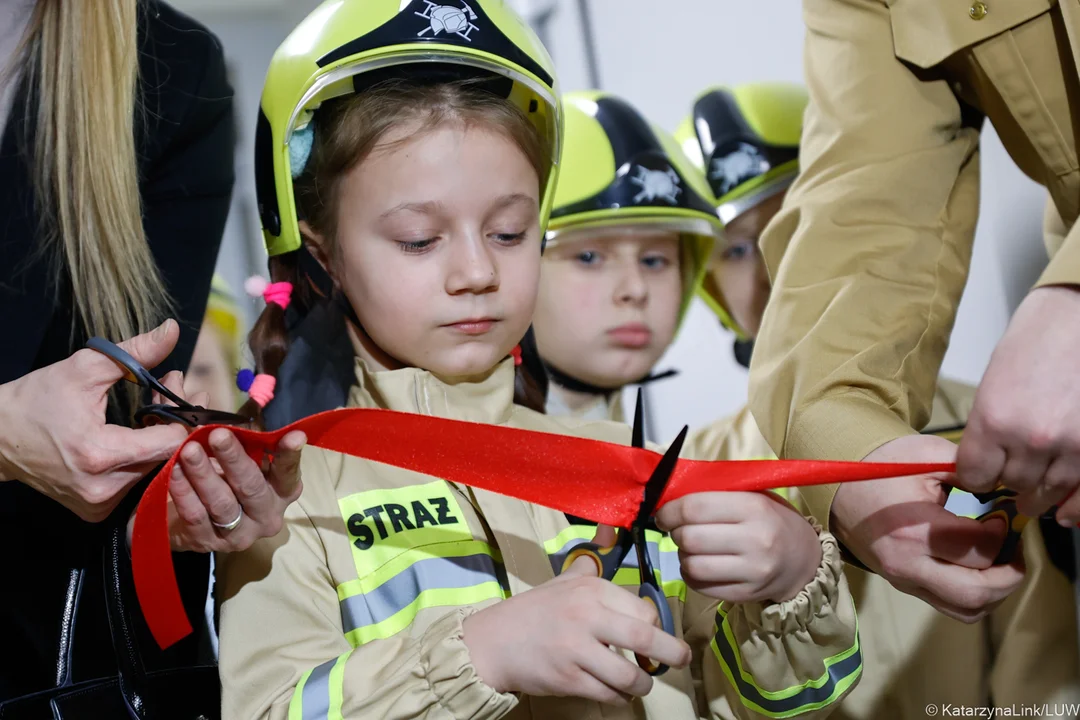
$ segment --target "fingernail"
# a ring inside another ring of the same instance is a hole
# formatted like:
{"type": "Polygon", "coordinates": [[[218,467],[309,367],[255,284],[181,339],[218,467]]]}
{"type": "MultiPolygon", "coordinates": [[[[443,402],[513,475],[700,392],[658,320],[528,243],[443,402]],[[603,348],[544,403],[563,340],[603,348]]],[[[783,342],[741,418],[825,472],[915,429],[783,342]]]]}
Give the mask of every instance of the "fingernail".
{"type": "Polygon", "coordinates": [[[167,334],[171,320],[172,319],[167,319],[158,326],[158,327],[154,329],[151,335],[152,340],[156,342],[160,342],[164,340],[167,334]]]}
{"type": "Polygon", "coordinates": [[[195,462],[201,459],[202,452],[201,451],[201,447],[196,443],[191,443],[184,447],[183,454],[185,459],[190,462],[195,462]]]}

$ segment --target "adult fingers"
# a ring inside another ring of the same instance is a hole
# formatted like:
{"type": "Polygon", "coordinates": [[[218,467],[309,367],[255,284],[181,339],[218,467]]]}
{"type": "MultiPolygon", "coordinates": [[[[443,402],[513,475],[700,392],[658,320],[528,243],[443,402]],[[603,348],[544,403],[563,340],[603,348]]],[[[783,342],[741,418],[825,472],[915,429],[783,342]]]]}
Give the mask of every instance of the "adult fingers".
{"type": "Polygon", "coordinates": [[[1007,528],[1003,520],[998,517],[983,521],[957,516],[941,507],[928,512],[927,523],[919,529],[925,533],[926,555],[949,564],[978,569],[990,567],[999,552],[1007,528]]]}
{"type": "Polygon", "coordinates": [[[957,485],[970,492],[988,492],[994,489],[1005,466],[1007,455],[1005,448],[989,430],[985,428],[986,422],[982,416],[980,406],[976,404],[970,416],[957,452],[957,485]]]}
{"type": "Polygon", "coordinates": [[[268,478],[278,495],[291,501],[298,496],[301,484],[300,461],[302,450],[307,441],[306,435],[298,430],[289,433],[279,442],[268,473],[268,478]]]}
{"type": "Polygon", "coordinates": [[[133,429],[117,425],[105,425],[95,430],[92,442],[99,457],[98,467],[87,469],[93,474],[103,473],[113,469],[125,469],[146,474],[158,464],[170,458],[186,439],[189,433],[182,425],[169,423],[133,429]]]}
{"type": "Polygon", "coordinates": [[[201,500],[212,522],[218,525],[226,525],[234,521],[243,511],[234,493],[226,481],[214,471],[204,450],[196,443],[188,443],[181,452],[179,463],[184,473],[201,500]]]}
{"type": "Polygon", "coordinates": [[[210,434],[209,443],[215,460],[219,463],[222,475],[247,513],[253,515],[265,510],[273,504],[273,494],[258,464],[248,456],[240,442],[232,432],[223,428],[217,428],[210,434]]]}

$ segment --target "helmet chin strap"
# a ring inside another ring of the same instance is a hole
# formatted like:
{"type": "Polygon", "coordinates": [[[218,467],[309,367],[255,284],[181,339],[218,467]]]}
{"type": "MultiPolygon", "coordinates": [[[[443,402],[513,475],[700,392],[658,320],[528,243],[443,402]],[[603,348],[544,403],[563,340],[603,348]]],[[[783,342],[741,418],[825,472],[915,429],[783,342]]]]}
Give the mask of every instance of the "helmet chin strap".
{"type": "Polygon", "coordinates": [[[749,369],[754,345],[754,340],[742,340],[736,339],[733,344],[733,352],[736,362],[744,368],[749,369]]]}
{"type": "MultiPolygon", "coordinates": [[[[362,332],[369,338],[371,337],[364,328],[348,299],[340,289],[335,287],[332,294],[332,300],[342,311],[346,319],[354,325],[358,331],[362,332]]],[[[378,349],[387,356],[392,361],[401,366],[407,366],[407,364],[394,356],[381,347],[378,349]]]]}
{"type": "MultiPolygon", "coordinates": [[[[573,377],[557,368],[546,360],[542,360],[545,369],[553,382],[563,388],[572,392],[596,395],[609,395],[622,389],[623,385],[612,387],[601,387],[573,377]]],[[[678,375],[678,370],[670,369],[660,373],[647,375],[641,379],[625,384],[632,385],[644,385],[678,375]]]]}

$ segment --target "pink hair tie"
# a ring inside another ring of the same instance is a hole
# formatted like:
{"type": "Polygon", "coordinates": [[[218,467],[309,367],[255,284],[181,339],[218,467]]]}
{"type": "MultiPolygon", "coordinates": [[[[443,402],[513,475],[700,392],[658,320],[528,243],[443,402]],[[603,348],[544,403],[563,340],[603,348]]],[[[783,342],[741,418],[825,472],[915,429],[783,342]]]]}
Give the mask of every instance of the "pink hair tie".
{"type": "Polygon", "coordinates": [[[270,283],[262,295],[267,304],[273,303],[278,305],[283,309],[287,308],[291,300],[291,294],[294,286],[288,282],[270,283]]]}
{"type": "Polygon", "coordinates": [[[244,283],[245,291],[252,297],[262,297],[267,304],[276,304],[283,309],[287,308],[291,300],[291,295],[293,288],[292,283],[284,282],[268,283],[263,277],[256,275],[251,277],[244,283]]]}
{"type": "Polygon", "coordinates": [[[258,405],[263,408],[274,398],[274,391],[276,384],[276,378],[270,375],[264,374],[258,374],[254,378],[248,392],[249,397],[258,405]]]}

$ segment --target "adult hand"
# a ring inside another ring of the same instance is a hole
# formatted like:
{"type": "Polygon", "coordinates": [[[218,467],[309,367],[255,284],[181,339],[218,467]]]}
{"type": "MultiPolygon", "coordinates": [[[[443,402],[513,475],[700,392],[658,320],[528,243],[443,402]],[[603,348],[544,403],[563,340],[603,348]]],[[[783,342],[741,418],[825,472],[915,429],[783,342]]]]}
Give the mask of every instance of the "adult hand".
{"type": "Polygon", "coordinates": [[[1080,497],[1075,496],[1063,503],[1080,485],[1080,341],[1080,287],[1044,287],[1033,290],[1020,305],[995,350],[980,386],[961,442],[958,458],[958,485],[973,492],[987,492],[1002,484],[1018,492],[1017,505],[1021,513],[1034,517],[1060,503],[1057,518],[1065,526],[1075,526],[1080,519],[1080,497]]]}
{"type": "MultiPolygon", "coordinates": [[[[920,598],[950,617],[969,623],[977,622],[1021,584],[1024,572],[1020,554],[1012,565],[991,565],[1002,545],[1006,526],[999,518],[985,522],[959,517],[944,509],[947,494],[943,484],[955,482],[951,473],[921,475],[841,484],[834,499],[831,512],[830,530],[860,561],[902,591],[920,598]]],[[[888,442],[863,459],[868,462],[953,462],[958,448],[951,442],[934,436],[910,435],[888,442]]]]}
{"type": "MultiPolygon", "coordinates": [[[[98,352],[83,348],[70,357],[0,386],[0,480],[18,480],[55,500],[86,521],[98,522],[107,517],[131,487],[179,448],[187,434],[181,425],[160,425],[137,430],[105,423],[108,391],[124,374],[118,365],[98,352]]],[[[178,325],[170,319],[157,328],[119,344],[146,368],[154,368],[172,352],[179,335],[178,325]]]]}
{"type": "MultiPolygon", "coordinates": [[[[171,545],[173,551],[232,552],[245,550],[259,539],[276,535],[282,528],[285,509],[300,496],[302,489],[300,478],[300,453],[307,437],[300,431],[290,432],[280,440],[274,451],[272,460],[262,465],[251,458],[231,431],[219,427],[208,437],[212,458],[199,443],[188,443],[182,450],[169,480],[168,523],[171,545]]],[[[197,405],[206,404],[206,392],[189,398],[183,392],[183,376],[175,371],[162,379],[163,384],[180,397],[197,405]]],[[[135,519],[134,512],[128,522],[129,545],[135,519]]],[[[154,402],[166,402],[155,394],[154,402]]]]}

